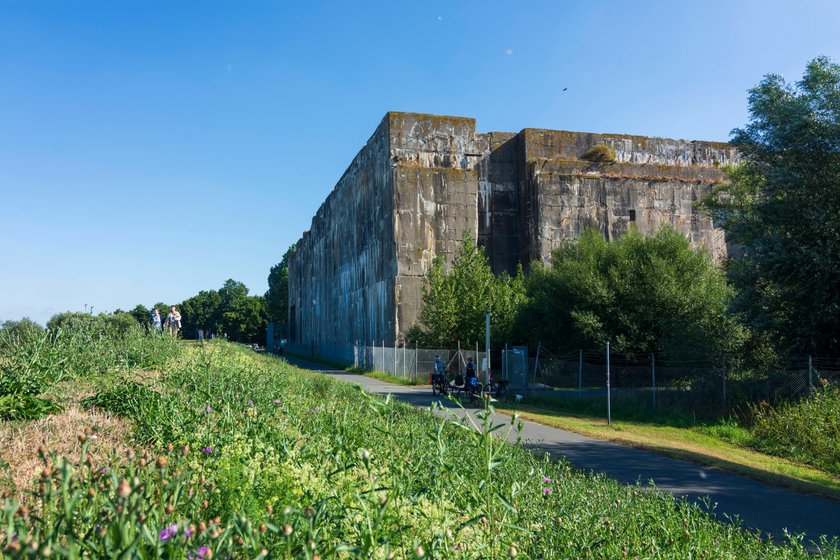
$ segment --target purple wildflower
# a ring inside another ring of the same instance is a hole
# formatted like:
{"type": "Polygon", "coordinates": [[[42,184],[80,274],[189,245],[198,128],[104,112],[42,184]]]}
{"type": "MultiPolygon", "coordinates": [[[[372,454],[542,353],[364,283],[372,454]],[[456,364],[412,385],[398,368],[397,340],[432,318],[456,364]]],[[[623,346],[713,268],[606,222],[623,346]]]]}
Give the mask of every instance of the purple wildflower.
{"type": "Polygon", "coordinates": [[[283,402],[279,399],[276,399],[272,402],[276,405],[281,405],[282,403],[283,402]]]}
{"type": "Polygon", "coordinates": [[[108,472],[108,468],[106,467],[102,467],[100,470],[100,474],[104,475],[108,472]]]}
{"type": "Polygon", "coordinates": [[[176,535],[178,530],[178,526],[176,522],[175,524],[170,524],[160,531],[159,536],[160,540],[164,542],[168,541],[170,539],[176,535]]]}
{"type": "Polygon", "coordinates": [[[211,406],[207,406],[204,410],[204,412],[208,414],[214,412],[214,410],[211,406]]]}
{"type": "Polygon", "coordinates": [[[552,480],[550,477],[545,476],[543,477],[544,483],[549,484],[553,481],[552,480]]]}
{"type": "Polygon", "coordinates": [[[552,489],[546,487],[542,489],[543,494],[546,496],[550,495],[552,493],[552,489]]]}
{"type": "Polygon", "coordinates": [[[189,557],[193,560],[196,560],[201,559],[207,557],[207,555],[209,551],[210,550],[208,546],[204,545],[203,545],[196,550],[196,556],[194,557],[189,557]]]}
{"type": "Polygon", "coordinates": [[[208,454],[213,454],[214,451],[212,447],[202,447],[201,450],[204,453],[210,455],[208,454]]]}
{"type": "Polygon", "coordinates": [[[185,534],[187,537],[191,537],[193,535],[193,531],[192,530],[189,526],[185,526],[185,531],[184,529],[185,534]]]}

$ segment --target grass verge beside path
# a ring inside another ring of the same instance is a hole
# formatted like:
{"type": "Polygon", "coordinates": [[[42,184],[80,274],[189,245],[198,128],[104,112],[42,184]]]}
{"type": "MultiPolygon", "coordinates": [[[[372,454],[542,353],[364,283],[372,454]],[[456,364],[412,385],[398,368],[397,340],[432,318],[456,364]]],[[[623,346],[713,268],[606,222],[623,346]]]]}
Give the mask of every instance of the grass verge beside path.
{"type": "Polygon", "coordinates": [[[496,408],[510,413],[518,412],[522,418],[553,427],[595,438],[653,451],[669,456],[719,468],[756,479],[801,491],[840,500],[840,479],[817,469],[777,457],[742,448],[692,428],[657,425],[640,422],[619,420],[608,426],[606,420],[556,411],[549,407],[534,405],[522,405],[516,406],[506,403],[498,403],[496,408]]]}
{"type": "Polygon", "coordinates": [[[300,359],[309,362],[348,372],[373,378],[383,381],[408,386],[420,385],[415,381],[407,378],[397,377],[385,372],[377,371],[369,371],[358,367],[348,366],[328,361],[295,354],[291,354],[287,352],[286,354],[288,357],[300,359]]]}

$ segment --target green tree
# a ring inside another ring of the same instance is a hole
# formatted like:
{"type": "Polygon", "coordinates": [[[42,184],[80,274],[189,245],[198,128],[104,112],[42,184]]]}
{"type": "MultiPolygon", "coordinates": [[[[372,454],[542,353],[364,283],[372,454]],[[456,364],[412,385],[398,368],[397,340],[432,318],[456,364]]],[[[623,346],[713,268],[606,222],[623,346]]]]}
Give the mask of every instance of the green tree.
{"type": "Polygon", "coordinates": [[[490,310],[492,343],[495,347],[508,340],[518,304],[524,299],[524,278],[521,268],[515,278],[505,273],[498,277],[494,275],[484,252],[473,240],[469,234],[465,234],[459,251],[447,273],[441,256],[435,259],[422,287],[423,306],[420,314],[418,326],[409,331],[408,336],[426,345],[441,346],[454,344],[459,341],[469,344],[485,339],[485,314],[490,310]]]}
{"type": "Polygon", "coordinates": [[[221,318],[222,328],[231,340],[244,342],[265,344],[267,314],[265,298],[261,296],[246,296],[231,301],[231,306],[225,308],[221,318]]]}
{"type": "Polygon", "coordinates": [[[0,323],[0,331],[4,331],[1,333],[4,337],[11,336],[23,342],[29,342],[37,339],[44,334],[44,328],[34,321],[27,317],[17,320],[8,320],[0,323]]]}
{"type": "Polygon", "coordinates": [[[265,296],[269,321],[286,323],[288,318],[288,266],[291,256],[295,253],[296,245],[292,244],[285,253],[282,258],[281,262],[271,267],[268,279],[268,289],[265,296]]]}
{"type": "Polygon", "coordinates": [[[180,307],[182,318],[182,330],[185,337],[193,337],[198,329],[205,331],[210,330],[218,333],[221,322],[221,305],[222,301],[219,292],[212,290],[207,291],[203,290],[196,295],[183,301],[180,307]]]}
{"type": "Polygon", "coordinates": [[[183,301],[179,306],[182,317],[182,333],[185,338],[194,338],[198,329],[205,330],[209,329],[217,335],[225,335],[232,341],[264,344],[267,319],[265,298],[261,296],[250,296],[248,288],[244,283],[229,278],[219,290],[201,291],[196,295],[183,301]]]}
{"type": "Polygon", "coordinates": [[[779,75],[767,75],[749,94],[750,120],[744,128],[733,130],[733,142],[742,156],[742,164],[729,170],[729,183],[714,189],[704,204],[727,234],[727,240],[738,247],[738,255],[728,263],[728,271],[739,292],[735,305],[750,326],[768,339],[777,340],[782,352],[840,355],[840,66],[821,56],[811,61],[799,83],[789,84],[779,75]]]}
{"type": "Polygon", "coordinates": [[[141,304],[137,304],[131,311],[127,312],[134,317],[137,322],[146,327],[150,322],[150,310],[141,304]]]}
{"type": "Polygon", "coordinates": [[[586,230],[579,240],[553,252],[550,264],[534,263],[527,281],[527,303],[520,307],[517,328],[534,346],[539,342],[552,350],[566,351],[604,344],[608,339],[616,352],[627,354],[657,352],[673,357],[692,352],[712,353],[731,348],[742,338],[741,329],[727,310],[733,292],[722,270],[712,262],[705,250],[692,248],[686,238],[666,227],[650,237],[631,230],[614,242],[608,242],[596,230],[586,230]]]}

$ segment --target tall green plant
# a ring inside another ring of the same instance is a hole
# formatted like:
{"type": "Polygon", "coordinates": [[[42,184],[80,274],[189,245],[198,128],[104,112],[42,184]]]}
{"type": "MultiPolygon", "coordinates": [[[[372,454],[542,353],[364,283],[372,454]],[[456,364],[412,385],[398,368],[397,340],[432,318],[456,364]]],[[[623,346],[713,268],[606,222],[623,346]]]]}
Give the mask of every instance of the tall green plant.
{"type": "Polygon", "coordinates": [[[553,349],[570,350],[602,344],[608,340],[615,351],[627,354],[657,352],[672,356],[699,351],[708,354],[731,348],[742,339],[741,329],[727,310],[733,292],[722,270],[713,263],[703,249],[693,249],[687,239],[670,229],[662,229],[650,237],[631,230],[616,241],[608,242],[595,230],[586,230],[579,240],[553,252],[551,264],[534,263],[527,285],[528,301],[520,310],[517,325],[535,346],[538,342],[553,349]]]}
{"type": "Polygon", "coordinates": [[[430,345],[450,345],[456,342],[471,343],[485,339],[485,314],[490,311],[494,346],[503,343],[508,339],[518,305],[524,300],[524,275],[520,267],[516,276],[512,277],[505,273],[498,276],[494,275],[483,249],[476,244],[467,232],[462,239],[461,247],[447,272],[443,257],[436,258],[429,273],[423,282],[422,295],[423,307],[420,314],[420,325],[408,334],[430,345]]]}
{"type": "Polygon", "coordinates": [[[292,244],[283,255],[281,262],[271,267],[268,278],[268,289],[265,296],[269,321],[285,323],[288,317],[288,272],[289,260],[296,250],[296,244],[292,244]]]}
{"type": "Polygon", "coordinates": [[[742,165],[729,170],[729,183],[716,188],[705,202],[717,224],[726,230],[727,240],[741,249],[729,265],[730,276],[740,292],[735,303],[751,326],[779,344],[781,350],[791,353],[818,353],[822,355],[840,355],[840,65],[820,56],[809,63],[801,80],[792,85],[778,75],[767,75],[749,94],[750,119],[745,127],[734,130],[732,143],[742,155],[742,165]]]}

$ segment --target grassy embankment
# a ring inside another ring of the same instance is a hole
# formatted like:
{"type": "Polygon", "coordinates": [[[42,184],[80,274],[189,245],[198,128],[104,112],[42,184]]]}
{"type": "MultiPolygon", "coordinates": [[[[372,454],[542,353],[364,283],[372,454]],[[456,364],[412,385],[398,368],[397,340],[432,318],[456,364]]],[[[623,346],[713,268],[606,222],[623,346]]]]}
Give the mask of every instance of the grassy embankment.
{"type": "MultiPolygon", "coordinates": [[[[127,452],[102,455],[96,421],[72,437],[79,452],[78,461],[67,461],[46,449],[25,451],[44,459],[22,507],[13,496],[5,500],[0,517],[0,543],[9,557],[55,556],[204,558],[230,556],[296,558],[478,558],[482,557],[709,558],[810,558],[797,539],[778,547],[733,525],[719,523],[699,508],[671,497],[574,471],[568,465],[541,460],[492,436],[494,431],[512,428],[494,425],[490,414],[477,431],[402,404],[366,395],[358,389],[221,342],[184,348],[180,356],[159,367],[160,375],[137,376],[137,368],[100,373],[106,380],[82,405],[130,421],[131,432],[120,436],[127,452]]],[[[840,559],[836,546],[825,543],[818,556],[840,559]]]]}

